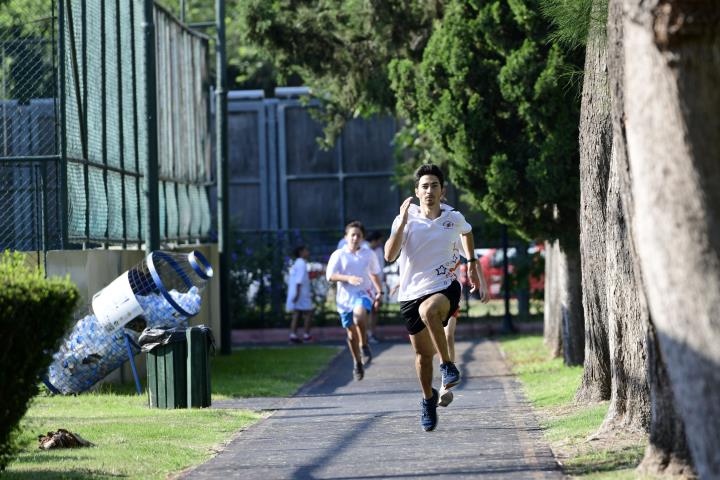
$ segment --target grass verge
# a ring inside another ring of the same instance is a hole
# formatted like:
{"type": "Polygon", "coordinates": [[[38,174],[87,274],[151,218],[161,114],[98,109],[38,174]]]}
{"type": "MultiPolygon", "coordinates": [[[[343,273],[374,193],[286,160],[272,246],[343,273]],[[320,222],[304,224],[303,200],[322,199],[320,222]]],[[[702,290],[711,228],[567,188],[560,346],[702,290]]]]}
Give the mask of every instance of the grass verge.
{"type": "MultiPolygon", "coordinates": [[[[2,479],[107,479],[121,477],[157,479],[206,461],[234,434],[263,418],[262,414],[247,410],[184,409],[179,411],[147,408],[147,396],[133,395],[134,385],[104,385],[98,391],[76,396],[56,396],[38,395],[23,420],[22,440],[25,446],[17,458],[2,475],[2,479]],[[63,428],[79,434],[97,446],[91,448],[42,451],[37,448],[37,435],[63,428]]],[[[258,396],[288,396],[319,372],[337,352],[336,347],[304,346],[300,348],[249,348],[236,351],[228,357],[213,357],[211,377],[214,400],[258,396]]]]}
{"type": "Polygon", "coordinates": [[[501,347],[514,372],[523,384],[526,396],[534,405],[540,424],[553,451],[563,466],[564,472],[574,478],[591,479],[595,480],[649,478],[639,477],[634,470],[642,459],[645,447],[645,440],[636,437],[605,439],[593,439],[593,434],[598,431],[608,410],[608,401],[592,405],[574,405],[574,395],[581,383],[583,367],[566,367],[560,358],[551,359],[543,343],[542,335],[520,335],[498,339],[501,347]]]}

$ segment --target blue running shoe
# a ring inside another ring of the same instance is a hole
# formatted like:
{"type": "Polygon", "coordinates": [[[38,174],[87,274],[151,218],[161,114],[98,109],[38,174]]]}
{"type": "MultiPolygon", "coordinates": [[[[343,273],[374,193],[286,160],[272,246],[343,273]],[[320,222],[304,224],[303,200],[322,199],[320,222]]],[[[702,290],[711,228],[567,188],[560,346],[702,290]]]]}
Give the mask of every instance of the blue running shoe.
{"type": "Polygon", "coordinates": [[[362,347],[363,367],[367,368],[370,364],[372,360],[372,353],[371,349],[369,345],[363,345],[362,347]]]}
{"type": "Polygon", "coordinates": [[[460,383],[460,374],[455,364],[451,362],[447,362],[440,365],[442,387],[446,389],[450,389],[460,383]]]}
{"type": "Polygon", "coordinates": [[[427,400],[423,398],[421,401],[421,425],[425,431],[431,431],[435,429],[437,425],[437,413],[438,391],[433,388],[432,390],[433,394],[432,398],[427,400]]]}
{"type": "Polygon", "coordinates": [[[355,380],[359,381],[363,379],[364,377],[364,368],[362,364],[363,363],[358,362],[355,366],[353,370],[353,373],[355,380]]]}

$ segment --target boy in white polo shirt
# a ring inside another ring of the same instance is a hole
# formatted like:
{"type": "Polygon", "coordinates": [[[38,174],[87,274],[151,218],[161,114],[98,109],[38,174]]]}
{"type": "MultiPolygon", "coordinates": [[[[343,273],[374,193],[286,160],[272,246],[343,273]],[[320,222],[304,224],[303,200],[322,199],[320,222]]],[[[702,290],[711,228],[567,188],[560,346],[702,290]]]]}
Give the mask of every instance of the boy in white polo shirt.
{"type": "Polygon", "coordinates": [[[326,276],[329,281],[337,282],[336,302],[342,326],[346,329],[348,345],[352,354],[354,366],[353,372],[356,379],[361,380],[364,376],[364,366],[370,363],[372,356],[367,340],[366,325],[367,317],[373,306],[373,302],[380,293],[374,294],[372,288],[375,288],[374,292],[382,292],[379,277],[381,271],[375,254],[369,248],[361,248],[365,233],[363,225],[357,221],[353,221],[346,226],[345,231],[346,244],[334,252],[329,259],[326,271],[326,276]],[[366,358],[363,366],[362,356],[366,358]]]}
{"type": "Polygon", "coordinates": [[[487,289],[474,256],[474,243],[471,227],[461,213],[440,202],[445,193],[443,173],[436,165],[426,164],[415,171],[415,194],[421,206],[411,204],[412,197],[407,198],[400,207],[400,213],[394,220],[390,237],[385,245],[385,258],[389,263],[399,258],[400,280],[398,297],[411,341],[416,354],[416,369],[423,393],[421,404],[421,425],[425,431],[434,430],[437,424],[437,405],[440,400],[438,391],[432,387],[433,369],[433,358],[436,353],[441,357],[441,388],[448,392],[460,382],[460,373],[450,357],[444,326],[459,304],[461,288],[456,278],[456,270],[460,264],[460,254],[456,241],[459,236],[468,264],[468,278],[472,291],[479,290],[481,301],[487,302],[487,289]]]}
{"type": "Polygon", "coordinates": [[[294,249],[294,254],[295,260],[290,270],[288,280],[288,288],[286,300],[286,311],[292,314],[291,327],[289,338],[290,342],[295,343],[308,342],[312,341],[310,330],[314,308],[312,300],[311,286],[307,266],[307,261],[310,255],[309,249],[302,244],[294,249]],[[298,324],[301,315],[304,320],[304,335],[302,340],[297,336],[298,324]]]}

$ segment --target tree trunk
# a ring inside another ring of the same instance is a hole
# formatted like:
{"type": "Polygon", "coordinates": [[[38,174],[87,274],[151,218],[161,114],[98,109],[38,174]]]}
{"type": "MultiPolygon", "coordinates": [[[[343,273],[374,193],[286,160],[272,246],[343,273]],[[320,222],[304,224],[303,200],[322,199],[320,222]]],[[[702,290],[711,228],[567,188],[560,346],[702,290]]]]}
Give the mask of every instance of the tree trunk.
{"type": "Polygon", "coordinates": [[[657,340],[647,304],[643,278],[637,253],[636,238],[633,227],[634,207],[627,153],[625,129],[625,115],[623,93],[624,83],[623,20],[622,16],[624,0],[611,0],[609,5],[608,28],[608,65],[613,125],[613,173],[618,175],[623,211],[629,239],[626,245],[630,250],[635,280],[639,313],[645,325],[647,358],[647,377],[649,384],[651,414],[649,444],[638,470],[651,475],[668,473],[692,476],[691,462],[683,423],[677,412],[664,362],[660,355],[657,340]]]}
{"type": "Polygon", "coordinates": [[[638,282],[630,245],[631,239],[627,224],[621,189],[623,184],[621,177],[627,163],[624,136],[620,134],[613,150],[608,194],[607,217],[607,296],[610,357],[612,376],[611,402],[600,432],[612,434],[619,431],[647,432],[650,421],[650,398],[647,376],[647,332],[649,321],[647,309],[638,297],[642,294],[638,282]]]}
{"type": "MultiPolygon", "coordinates": [[[[585,323],[585,353],[582,383],[575,396],[576,402],[595,402],[609,399],[611,381],[608,342],[605,274],[606,250],[606,219],[605,215],[612,136],[607,76],[606,38],[603,25],[602,32],[597,28],[592,28],[588,37],[584,70],[584,79],[581,108],[579,146],[580,150],[580,249],[582,272],[582,299],[585,323]]],[[[593,13],[603,5],[596,1],[593,6],[593,13]]]]}
{"type": "MultiPolygon", "coordinates": [[[[622,42],[618,49],[623,52],[624,80],[624,101],[633,213],[630,218],[647,299],[659,347],[650,342],[648,350],[658,371],[650,370],[653,414],[649,447],[643,465],[651,464],[647,456],[663,456],[657,464],[690,462],[682,446],[682,424],[672,412],[678,410],[689,433],[688,443],[701,478],[720,478],[720,348],[720,202],[720,145],[717,136],[720,131],[720,90],[716,87],[720,73],[720,41],[718,35],[716,2],[708,0],[662,1],[626,0],[622,42]],[[662,378],[662,364],[666,367],[674,396],[666,393],[667,381],[662,378]]],[[[622,5],[613,8],[618,17],[622,5]]]]}
{"type": "Polygon", "coordinates": [[[575,245],[566,245],[558,244],[557,257],[558,283],[557,287],[559,295],[562,323],[562,348],[565,365],[582,365],[584,358],[584,325],[582,301],[582,282],[579,245],[575,245]]]}
{"type": "Polygon", "coordinates": [[[650,325],[648,329],[648,377],[650,384],[651,406],[651,419],[649,443],[642,461],[638,468],[639,472],[650,475],[666,474],[693,478],[694,474],[691,456],[687,442],[684,424],[677,410],[665,364],[660,351],[654,328],[650,325]]]}
{"type": "Polygon", "coordinates": [[[553,357],[560,357],[562,350],[562,326],[558,284],[558,273],[559,242],[556,240],[552,242],[545,241],[545,275],[544,298],[544,342],[553,357]]]}

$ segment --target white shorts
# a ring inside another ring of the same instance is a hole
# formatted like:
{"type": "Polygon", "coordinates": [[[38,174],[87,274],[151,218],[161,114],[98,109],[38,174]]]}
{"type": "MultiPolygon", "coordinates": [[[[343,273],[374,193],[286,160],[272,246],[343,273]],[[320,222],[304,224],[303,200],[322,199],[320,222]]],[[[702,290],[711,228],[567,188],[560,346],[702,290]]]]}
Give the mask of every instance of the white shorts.
{"type": "Polygon", "coordinates": [[[314,309],[314,306],[310,297],[301,295],[297,302],[293,303],[292,298],[288,298],[286,302],[286,311],[290,312],[293,311],[309,311],[314,309]]]}

